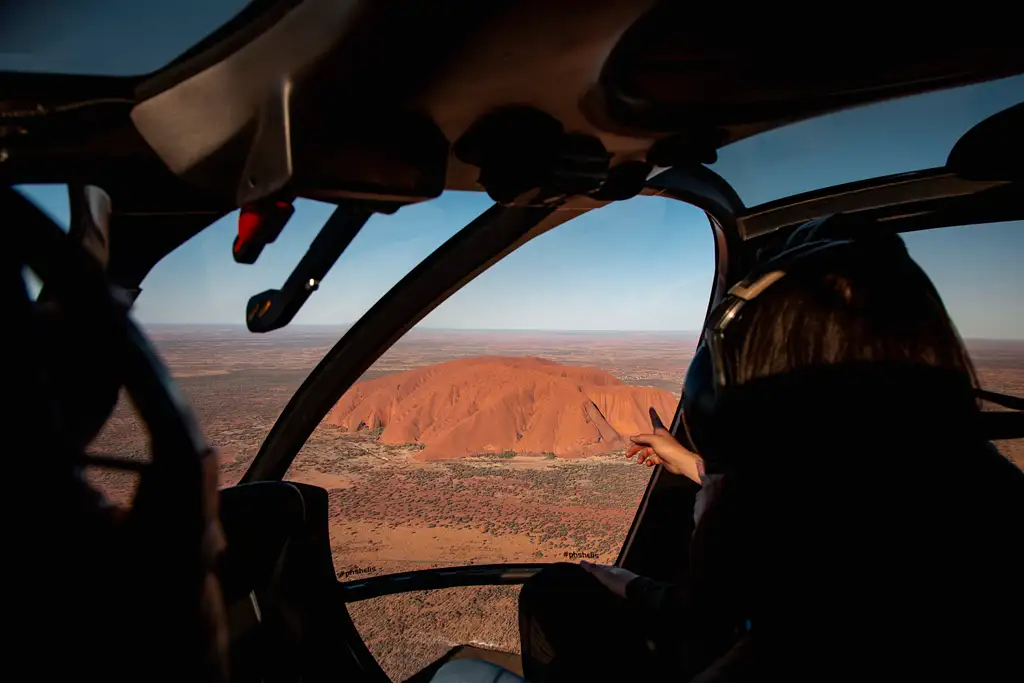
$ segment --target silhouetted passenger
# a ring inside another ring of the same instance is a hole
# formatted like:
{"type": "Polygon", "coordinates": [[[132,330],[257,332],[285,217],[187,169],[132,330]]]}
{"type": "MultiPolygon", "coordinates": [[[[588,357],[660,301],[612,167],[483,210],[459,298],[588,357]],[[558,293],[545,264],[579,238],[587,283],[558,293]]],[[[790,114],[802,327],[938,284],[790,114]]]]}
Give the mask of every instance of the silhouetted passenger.
{"type": "Polygon", "coordinates": [[[661,583],[617,567],[555,564],[524,584],[519,601],[524,673],[529,681],[603,680],[902,679],[1024,680],[1019,644],[1024,641],[1024,585],[1020,578],[1024,532],[1024,475],[979,434],[975,374],[966,351],[933,285],[895,236],[866,242],[811,241],[792,248],[756,270],[713,313],[684,385],[684,422],[700,457],[684,449],[666,430],[635,436],[631,456],[713,484],[702,495],[684,584],[661,583]]]}
{"type": "Polygon", "coordinates": [[[218,513],[217,459],[212,454],[192,470],[165,464],[177,456],[177,444],[155,443],[162,452],[160,467],[153,466],[143,472],[132,509],[114,506],[84,477],[83,452],[113,409],[121,377],[115,374],[107,312],[102,309],[85,325],[83,311],[73,313],[53,302],[31,301],[27,293],[17,249],[26,241],[21,232],[0,265],[0,296],[7,316],[9,361],[4,383],[9,395],[8,460],[16,466],[6,533],[8,578],[5,612],[12,634],[5,643],[9,661],[42,681],[75,676],[84,680],[222,682],[227,680],[227,620],[215,564],[224,544],[218,513]],[[102,393],[113,375],[112,396],[102,393]]]}

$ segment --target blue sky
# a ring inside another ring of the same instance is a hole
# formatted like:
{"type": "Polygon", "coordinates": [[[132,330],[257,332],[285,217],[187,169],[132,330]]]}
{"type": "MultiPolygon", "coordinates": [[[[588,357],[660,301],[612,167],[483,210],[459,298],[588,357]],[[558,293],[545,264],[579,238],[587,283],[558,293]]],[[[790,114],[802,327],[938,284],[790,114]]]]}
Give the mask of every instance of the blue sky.
{"type": "MultiPolygon", "coordinates": [[[[1024,100],[1024,75],[991,82],[871,105],[805,121],[744,140],[720,150],[719,161],[711,167],[730,182],[748,206],[823,187],[878,176],[943,165],[950,149],[964,132],[987,117],[1024,100]]],[[[904,235],[909,250],[934,281],[962,335],[975,338],[1024,338],[1024,223],[1019,222],[950,228],[904,235]]]]}
{"type": "MultiPolygon", "coordinates": [[[[430,328],[696,330],[702,322],[712,276],[713,244],[705,216],[692,207],[656,198],[638,198],[585,215],[531,242],[457,293],[421,324],[430,328]]],[[[1024,99],[1024,76],[857,109],[775,130],[723,149],[713,169],[732,183],[748,206],[835,183],[941,165],[956,139],[978,121],[1024,99]]],[[[97,3],[44,0],[19,4],[15,19],[0,26],[0,69],[121,74],[148,72],[166,62],[227,19],[245,3],[240,0],[184,0],[157,4],[118,0],[97,3]]],[[[235,264],[229,254],[236,227],[234,214],[216,223],[158,264],[144,284],[135,314],[144,323],[242,323],[245,304],[251,294],[281,285],[333,207],[301,201],[290,224],[254,267],[235,264]]],[[[967,337],[1024,338],[1024,226],[1020,222],[917,233],[905,237],[912,253],[936,282],[961,333],[967,337]]],[[[371,219],[297,317],[295,323],[340,324],[354,321],[414,265],[491,204],[481,193],[447,193],[439,199],[371,219]]],[[[66,223],[67,203],[64,187],[42,186],[24,190],[58,219],[66,223]]]]}
{"type": "MultiPolygon", "coordinates": [[[[690,206],[659,198],[639,198],[579,217],[529,243],[450,298],[421,324],[426,327],[481,329],[555,329],[698,330],[703,319],[713,272],[713,242],[704,213],[690,206]]],[[[252,294],[282,284],[334,207],[301,200],[291,221],[277,241],[266,248],[256,265],[236,265],[230,254],[237,227],[236,214],[225,217],[161,261],[144,282],[135,315],[144,323],[242,323],[246,301],[252,294]]],[[[405,207],[395,214],[374,216],[357,236],[293,322],[297,324],[340,324],[354,321],[422,259],[492,203],[483,193],[450,192],[431,202],[405,207]]],[[[22,188],[63,224],[67,222],[67,201],[63,185],[22,188]]]]}
{"type": "Polygon", "coordinates": [[[27,2],[7,2],[3,3],[4,19],[0,24],[0,69],[88,74],[133,75],[151,72],[166,64],[231,18],[247,4],[247,0],[175,0],[168,2],[149,0],[31,0],[27,2]]]}
{"type": "Polygon", "coordinates": [[[748,138],[720,150],[718,162],[711,167],[732,184],[748,207],[789,195],[847,182],[944,165],[949,152],[961,135],[978,122],[1024,100],[1024,75],[860,107],[801,122],[748,138]]]}
{"type": "MultiPolygon", "coordinates": [[[[459,291],[420,324],[425,327],[489,329],[696,330],[702,322],[713,272],[711,233],[703,213],[685,204],[657,198],[638,198],[589,213],[532,241],[459,291]]],[[[242,323],[247,297],[266,288],[280,286],[330,213],[329,205],[301,201],[291,223],[254,266],[236,265],[229,254],[236,227],[233,214],[215,224],[159,263],[144,283],[135,314],[144,323],[242,323]]],[[[407,207],[392,216],[375,216],[350,246],[297,317],[294,324],[340,324],[354,321],[418,262],[491,203],[480,193],[448,193],[431,202],[407,207]]],[[[933,278],[963,336],[984,338],[1024,338],[1021,261],[1024,254],[1024,225],[1019,222],[946,229],[904,236],[913,255],[933,278]]],[[[64,187],[42,186],[23,189],[63,223],[68,219],[64,187]]]]}

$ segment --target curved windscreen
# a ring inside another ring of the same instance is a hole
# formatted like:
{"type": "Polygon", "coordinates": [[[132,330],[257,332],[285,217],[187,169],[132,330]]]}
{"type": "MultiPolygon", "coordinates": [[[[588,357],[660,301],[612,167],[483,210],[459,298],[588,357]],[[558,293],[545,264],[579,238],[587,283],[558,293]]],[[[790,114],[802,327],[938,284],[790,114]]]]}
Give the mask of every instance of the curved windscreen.
{"type": "Polygon", "coordinates": [[[0,71],[9,71],[116,76],[142,75],[163,67],[230,20],[250,3],[245,0],[176,0],[172,2],[147,2],[136,0],[36,0],[32,2],[4,3],[3,19],[0,23],[0,71]]]}
{"type": "Polygon", "coordinates": [[[800,122],[738,141],[719,150],[719,160],[710,167],[731,184],[748,207],[816,189],[883,176],[943,166],[956,141],[972,127],[987,118],[1024,100],[1024,75],[853,108],[800,122]]]}
{"type": "MultiPolygon", "coordinates": [[[[455,293],[396,343],[341,397],[298,454],[285,478],[328,488],[331,501],[329,527],[334,563],[340,580],[349,581],[413,570],[464,565],[572,562],[584,559],[611,564],[621,550],[653,471],[625,457],[632,434],[651,431],[651,407],[669,424],[676,412],[683,378],[702,325],[715,272],[714,239],[707,218],[698,208],[665,198],[637,197],[587,213],[527,243],[455,293]]],[[[472,642],[507,651],[518,649],[515,605],[518,587],[490,586],[385,596],[347,606],[358,631],[392,680],[404,680],[458,643],[472,642]]],[[[459,201],[476,203],[479,196],[458,197],[459,201]]]]}
{"type": "MultiPolygon", "coordinates": [[[[491,203],[484,194],[448,192],[434,201],[409,206],[392,215],[375,215],[359,233],[290,325],[267,334],[251,334],[244,325],[247,299],[266,289],[280,287],[333,211],[332,205],[300,199],[290,223],[252,266],[235,263],[231,255],[238,219],[237,211],[224,217],[161,260],[144,280],[132,313],[158,350],[176,382],[194,408],[207,439],[216,447],[221,463],[220,482],[226,486],[234,485],[246,470],[276,419],[304,379],[347,328],[414,266],[491,203]]],[[[148,436],[125,396],[90,449],[95,454],[138,460],[148,459],[148,436]]],[[[17,188],[66,228],[69,218],[67,187],[60,185],[34,185],[17,188]]],[[[130,501],[137,477],[131,472],[90,468],[86,475],[108,498],[121,504],[130,501]]],[[[32,293],[38,292],[39,284],[25,271],[32,293]]]]}

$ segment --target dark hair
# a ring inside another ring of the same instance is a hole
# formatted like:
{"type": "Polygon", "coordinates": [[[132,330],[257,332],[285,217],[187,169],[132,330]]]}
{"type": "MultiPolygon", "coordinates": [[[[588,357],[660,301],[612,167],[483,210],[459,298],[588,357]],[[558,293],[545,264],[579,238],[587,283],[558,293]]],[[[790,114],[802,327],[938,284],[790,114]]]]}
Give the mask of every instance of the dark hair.
{"type": "Polygon", "coordinates": [[[724,352],[738,384],[811,367],[860,362],[888,362],[931,366],[956,371],[976,387],[976,374],[967,351],[934,286],[922,269],[905,253],[875,255],[865,250],[851,250],[848,257],[798,265],[762,294],[727,335],[724,352]]]}

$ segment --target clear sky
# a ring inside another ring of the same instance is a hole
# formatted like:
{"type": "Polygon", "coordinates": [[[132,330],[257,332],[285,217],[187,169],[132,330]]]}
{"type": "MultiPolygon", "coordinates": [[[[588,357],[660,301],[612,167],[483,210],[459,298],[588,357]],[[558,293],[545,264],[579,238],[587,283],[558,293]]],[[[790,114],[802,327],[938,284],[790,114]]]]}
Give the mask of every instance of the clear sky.
{"type": "MultiPolygon", "coordinates": [[[[530,243],[463,289],[425,320],[422,326],[455,328],[696,330],[703,320],[712,274],[713,244],[705,217],[692,207],[656,198],[636,198],[586,215],[530,243]]],[[[713,169],[731,182],[748,205],[832,184],[941,165],[956,139],[978,121],[1024,99],[1024,77],[1015,78],[848,111],[763,134],[723,149],[713,169]]],[[[16,35],[0,27],[0,69],[123,74],[147,72],[163,64],[232,15],[244,3],[239,0],[179,0],[174,3],[141,3],[117,0],[89,4],[91,12],[79,12],[79,3],[57,2],[62,12],[53,13],[53,0],[20,4],[16,35]]],[[[254,293],[281,285],[331,211],[328,205],[300,201],[291,223],[254,266],[236,265],[230,254],[237,216],[227,216],[162,261],[144,282],[136,313],[143,323],[242,323],[246,301],[254,293]]],[[[912,253],[933,277],[964,337],[1024,338],[1024,226],[1020,222],[917,233],[905,237],[912,253]]],[[[481,193],[447,193],[437,200],[404,208],[394,215],[373,217],[297,317],[294,323],[337,324],[353,322],[407,271],[491,203],[481,193]]],[[[23,188],[59,220],[66,223],[67,203],[64,187],[23,188]]]]}
{"type": "Polygon", "coordinates": [[[32,0],[0,0],[0,69],[87,74],[136,75],[150,72],[163,66],[231,18],[247,4],[247,0],[32,0]]]}

